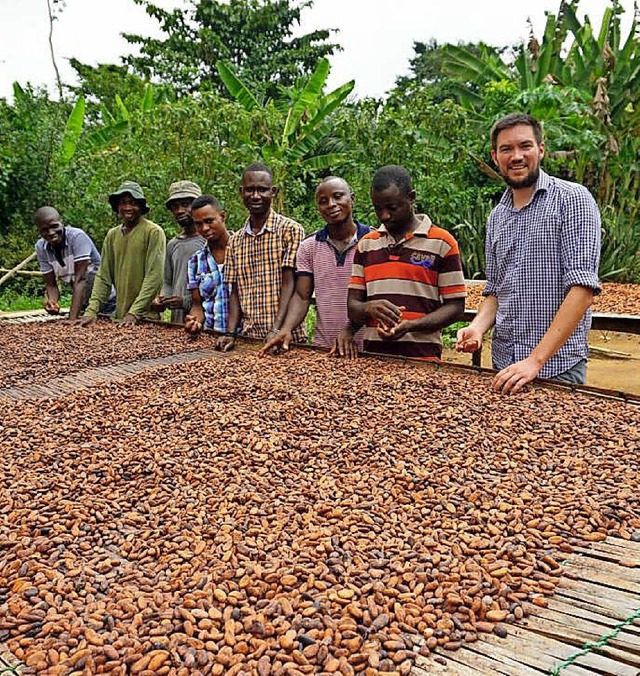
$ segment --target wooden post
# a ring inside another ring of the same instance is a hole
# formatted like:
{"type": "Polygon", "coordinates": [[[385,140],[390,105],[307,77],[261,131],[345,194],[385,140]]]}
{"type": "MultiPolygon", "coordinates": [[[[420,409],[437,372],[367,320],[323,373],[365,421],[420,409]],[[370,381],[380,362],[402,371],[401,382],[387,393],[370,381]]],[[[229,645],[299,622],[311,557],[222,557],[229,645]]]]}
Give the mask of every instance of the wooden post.
{"type": "Polygon", "coordinates": [[[10,270],[4,275],[0,279],[0,286],[12,277],[19,271],[27,265],[36,257],[35,250],[25,259],[20,263],[10,270]]]}

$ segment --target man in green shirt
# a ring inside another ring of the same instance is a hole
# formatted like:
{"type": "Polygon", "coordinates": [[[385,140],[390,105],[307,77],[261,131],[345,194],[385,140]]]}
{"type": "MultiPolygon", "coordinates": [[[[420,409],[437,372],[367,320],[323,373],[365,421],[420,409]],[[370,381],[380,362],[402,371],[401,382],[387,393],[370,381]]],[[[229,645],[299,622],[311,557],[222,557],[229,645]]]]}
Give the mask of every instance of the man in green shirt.
{"type": "Polygon", "coordinates": [[[115,192],[109,195],[109,202],[114,212],[118,214],[123,223],[108,231],[103,244],[101,263],[95,278],[91,299],[81,321],[84,326],[95,320],[103,305],[109,300],[112,284],[116,291],[116,302],[115,319],[126,325],[132,325],[142,318],[158,319],[160,315],[149,308],[162,286],[166,243],[165,234],[159,226],[143,217],[150,211],[139,183],[125,180],[115,192]]]}

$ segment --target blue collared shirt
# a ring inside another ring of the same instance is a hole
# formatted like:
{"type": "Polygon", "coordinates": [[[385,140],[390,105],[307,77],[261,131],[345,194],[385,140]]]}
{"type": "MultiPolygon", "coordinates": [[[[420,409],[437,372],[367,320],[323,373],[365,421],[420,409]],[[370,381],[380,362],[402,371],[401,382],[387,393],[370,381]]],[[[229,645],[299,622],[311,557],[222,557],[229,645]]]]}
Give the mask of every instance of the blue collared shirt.
{"type": "MultiPolygon", "coordinates": [[[[545,334],[571,286],[581,286],[593,289],[596,295],[600,292],[598,276],[601,230],[600,214],[594,199],[584,186],[552,177],[541,171],[530,202],[521,209],[514,208],[511,189],[507,190],[489,217],[486,238],[486,268],[487,284],[483,294],[497,296],[498,308],[492,342],[493,368],[500,369],[528,357],[545,334]]],[[[564,345],[541,369],[540,377],[551,378],[569,369],[588,356],[587,333],[591,324],[591,312],[589,308],[564,345]]]]}
{"type": "Polygon", "coordinates": [[[198,250],[189,260],[187,268],[187,290],[199,289],[202,301],[202,305],[205,316],[205,328],[212,329],[220,333],[226,332],[228,320],[228,287],[223,278],[223,266],[216,263],[215,259],[207,244],[202,249],[198,250]]]}

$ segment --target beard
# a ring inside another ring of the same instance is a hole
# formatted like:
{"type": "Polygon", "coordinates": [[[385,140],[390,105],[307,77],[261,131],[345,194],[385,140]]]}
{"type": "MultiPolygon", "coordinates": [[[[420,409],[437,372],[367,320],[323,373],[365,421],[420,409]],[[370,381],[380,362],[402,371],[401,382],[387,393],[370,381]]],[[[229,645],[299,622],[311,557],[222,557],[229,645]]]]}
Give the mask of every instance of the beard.
{"type": "Polygon", "coordinates": [[[519,179],[513,179],[509,178],[508,174],[504,174],[503,178],[509,187],[516,189],[524,188],[534,186],[538,179],[540,172],[540,163],[538,163],[527,175],[519,179]]]}

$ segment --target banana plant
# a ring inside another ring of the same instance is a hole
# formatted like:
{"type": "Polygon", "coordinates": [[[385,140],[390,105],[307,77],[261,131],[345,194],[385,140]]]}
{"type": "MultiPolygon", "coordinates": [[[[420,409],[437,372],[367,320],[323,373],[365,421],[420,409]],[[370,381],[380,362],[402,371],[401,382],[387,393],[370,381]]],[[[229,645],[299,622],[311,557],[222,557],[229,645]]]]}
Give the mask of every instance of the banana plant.
{"type": "Polygon", "coordinates": [[[259,117],[269,121],[262,131],[261,137],[257,143],[253,136],[241,140],[256,146],[265,162],[273,166],[275,181],[282,183],[292,169],[301,167],[306,171],[319,171],[327,169],[340,163],[345,155],[339,150],[324,152],[322,148],[332,145],[327,142],[331,131],[330,117],[349,96],[355,84],[352,80],[324,95],[324,90],[330,67],[327,59],[321,58],[311,75],[299,86],[281,90],[277,97],[262,102],[237,75],[229,63],[218,61],[216,66],[221,79],[231,96],[249,112],[260,110],[264,114],[259,117]]]}

